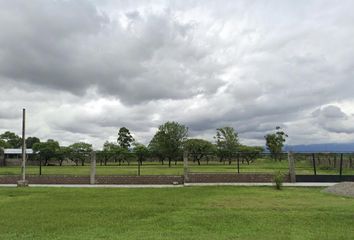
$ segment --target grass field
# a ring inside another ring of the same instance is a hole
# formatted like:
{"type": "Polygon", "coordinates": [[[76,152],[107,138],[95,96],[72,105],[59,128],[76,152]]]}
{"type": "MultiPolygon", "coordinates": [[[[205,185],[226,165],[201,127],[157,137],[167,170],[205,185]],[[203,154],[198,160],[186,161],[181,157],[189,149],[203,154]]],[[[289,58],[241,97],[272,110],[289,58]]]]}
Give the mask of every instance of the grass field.
{"type": "MultiPolygon", "coordinates": [[[[259,159],[257,161],[249,165],[245,164],[240,164],[240,173],[251,172],[273,173],[277,171],[288,172],[288,161],[284,160],[280,162],[276,162],[271,160],[259,159]]],[[[183,175],[183,164],[179,161],[177,165],[172,164],[170,169],[167,164],[163,165],[157,162],[146,162],[141,167],[141,175],[183,175]]],[[[90,165],[84,166],[42,166],[42,175],[89,175],[90,169],[90,165]]],[[[190,172],[214,172],[237,173],[237,166],[235,161],[230,166],[228,163],[224,164],[219,162],[211,162],[210,164],[202,163],[202,165],[198,165],[195,163],[189,162],[190,172]]],[[[138,170],[137,163],[135,162],[128,166],[125,162],[121,167],[112,163],[108,166],[103,166],[97,165],[97,175],[137,175],[138,170]]],[[[305,161],[301,162],[299,161],[296,165],[296,172],[299,174],[313,174],[313,169],[311,164],[305,161]]],[[[13,175],[20,174],[20,169],[19,165],[14,167],[0,167],[0,175],[13,175]]],[[[339,174],[339,170],[337,169],[330,170],[317,167],[317,174],[339,174]]],[[[27,166],[27,174],[39,175],[39,166],[27,166]]],[[[349,169],[345,168],[342,174],[354,174],[354,169],[349,169]]]]}
{"type": "Polygon", "coordinates": [[[35,239],[44,240],[73,239],[77,240],[110,239],[202,239],[297,239],[353,239],[354,233],[354,199],[334,196],[320,192],[320,188],[286,188],[280,192],[269,187],[186,187],[184,188],[148,189],[110,189],[36,188],[19,189],[13,188],[0,188],[0,239],[13,240],[35,239]]]}

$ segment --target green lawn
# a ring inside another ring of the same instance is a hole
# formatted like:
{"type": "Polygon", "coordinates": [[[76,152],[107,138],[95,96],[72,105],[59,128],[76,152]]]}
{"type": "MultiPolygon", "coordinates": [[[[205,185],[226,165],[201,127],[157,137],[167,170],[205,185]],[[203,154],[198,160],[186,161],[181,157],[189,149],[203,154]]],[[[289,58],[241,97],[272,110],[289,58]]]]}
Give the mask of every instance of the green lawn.
{"type": "MultiPolygon", "coordinates": [[[[288,162],[284,160],[280,162],[276,162],[268,159],[259,159],[249,165],[240,163],[240,172],[243,173],[257,172],[266,173],[273,173],[277,171],[288,172],[288,162]]],[[[167,164],[161,165],[161,163],[155,162],[146,162],[141,167],[141,175],[183,175],[183,164],[179,161],[177,165],[172,164],[170,169],[167,164]]],[[[211,162],[207,165],[204,161],[201,165],[191,162],[189,164],[190,168],[190,172],[201,172],[234,173],[238,172],[236,162],[232,162],[232,164],[216,162],[211,162]]],[[[42,167],[42,175],[89,175],[90,171],[90,165],[84,166],[46,166],[42,167]]],[[[133,162],[131,165],[123,164],[122,166],[112,163],[108,166],[103,166],[97,165],[97,175],[137,175],[138,170],[137,163],[133,162]]],[[[313,169],[311,164],[307,161],[298,161],[296,165],[296,172],[299,174],[313,174],[313,169]]],[[[20,167],[17,166],[13,167],[0,167],[0,175],[13,175],[20,174],[20,167]]],[[[335,169],[331,170],[318,167],[317,170],[317,174],[339,174],[339,170],[335,169]]],[[[39,175],[39,166],[27,166],[27,174],[32,174],[39,175]]],[[[349,169],[345,168],[342,174],[354,174],[354,169],[349,169]]]]}
{"type": "Polygon", "coordinates": [[[353,239],[354,233],[354,199],[334,196],[320,192],[320,188],[286,188],[280,192],[269,187],[187,187],[183,188],[149,189],[102,189],[58,188],[28,188],[24,189],[10,188],[0,188],[0,239],[12,240],[31,239],[42,240],[70,239],[74,240],[119,239],[202,239],[298,239],[353,239]]]}

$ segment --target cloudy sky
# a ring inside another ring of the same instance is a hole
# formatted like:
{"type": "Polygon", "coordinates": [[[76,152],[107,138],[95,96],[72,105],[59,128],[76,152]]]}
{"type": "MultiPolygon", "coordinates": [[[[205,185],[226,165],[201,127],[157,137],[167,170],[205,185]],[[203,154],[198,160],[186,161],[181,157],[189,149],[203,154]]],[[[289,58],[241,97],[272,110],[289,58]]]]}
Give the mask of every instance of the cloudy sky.
{"type": "Polygon", "coordinates": [[[338,142],[354,142],[354,1],[289,1],[204,1],[151,1],[67,0],[63,1],[41,0],[0,0],[0,132],[10,130],[20,134],[21,126],[21,108],[26,107],[28,114],[28,134],[45,139],[52,138],[60,141],[64,145],[79,141],[86,141],[99,148],[105,140],[116,140],[118,127],[127,126],[139,142],[148,143],[159,125],[166,121],[177,121],[190,127],[190,137],[200,137],[212,140],[216,127],[233,126],[239,133],[242,144],[264,145],[263,136],[278,125],[283,127],[289,135],[288,144],[299,144],[338,142]]]}

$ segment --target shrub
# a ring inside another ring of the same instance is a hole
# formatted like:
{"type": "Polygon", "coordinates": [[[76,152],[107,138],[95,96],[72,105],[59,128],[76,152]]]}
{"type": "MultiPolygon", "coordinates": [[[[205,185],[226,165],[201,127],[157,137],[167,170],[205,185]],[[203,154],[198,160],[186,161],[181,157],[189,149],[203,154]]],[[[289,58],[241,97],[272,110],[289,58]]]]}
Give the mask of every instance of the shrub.
{"type": "Polygon", "coordinates": [[[279,171],[275,173],[274,176],[273,180],[275,184],[275,186],[277,190],[281,190],[281,189],[283,185],[284,178],[284,174],[279,171]]]}

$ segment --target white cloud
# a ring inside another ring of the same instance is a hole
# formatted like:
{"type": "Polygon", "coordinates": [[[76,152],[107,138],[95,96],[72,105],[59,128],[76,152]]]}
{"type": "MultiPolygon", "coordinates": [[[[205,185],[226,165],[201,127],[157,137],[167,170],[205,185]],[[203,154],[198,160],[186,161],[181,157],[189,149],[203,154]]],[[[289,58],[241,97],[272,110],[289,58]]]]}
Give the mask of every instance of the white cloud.
{"type": "Polygon", "coordinates": [[[324,129],[330,132],[337,133],[346,134],[350,134],[350,135],[354,134],[354,116],[352,115],[348,115],[342,111],[340,107],[331,105],[316,110],[313,114],[314,118],[316,119],[318,124],[324,129]]]}
{"type": "Polygon", "coordinates": [[[56,138],[66,145],[75,141],[88,141],[99,147],[106,139],[115,140],[119,126],[127,126],[139,141],[147,143],[160,123],[170,120],[178,121],[190,127],[191,135],[207,138],[211,140],[216,128],[229,125],[238,130],[243,142],[253,144],[263,144],[263,136],[277,125],[282,125],[290,135],[289,144],[354,141],[354,130],[352,126],[354,109],[354,49],[351,41],[354,37],[354,15],[351,11],[354,6],[351,1],[343,1],[339,4],[332,1],[240,1],[236,2],[192,1],[133,1],[53,1],[35,0],[30,3],[26,1],[0,1],[0,127],[0,131],[11,130],[19,133],[21,108],[26,106],[29,116],[29,134],[45,138],[56,138]]]}

